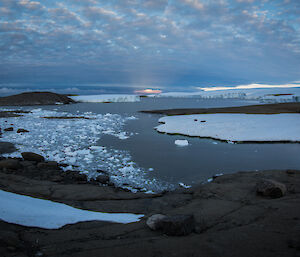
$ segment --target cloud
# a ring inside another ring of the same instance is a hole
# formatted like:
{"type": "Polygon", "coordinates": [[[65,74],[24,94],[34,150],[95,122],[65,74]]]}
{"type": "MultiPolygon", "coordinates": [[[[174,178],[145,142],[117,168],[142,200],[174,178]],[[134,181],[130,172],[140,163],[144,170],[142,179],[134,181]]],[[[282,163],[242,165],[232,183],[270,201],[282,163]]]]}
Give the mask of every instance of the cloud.
{"type": "Polygon", "coordinates": [[[94,82],[113,84],[118,83],[147,86],[156,85],[168,85],[181,86],[212,82],[221,84],[229,81],[233,84],[259,81],[266,83],[281,83],[300,79],[300,21],[299,17],[300,3],[296,1],[219,0],[214,1],[196,0],[159,0],[155,1],[127,0],[119,1],[89,0],[85,1],[73,0],[37,0],[33,1],[27,0],[14,1],[8,0],[0,0],[0,57],[1,61],[0,82],[11,83],[20,81],[41,83],[50,80],[60,82],[67,80],[75,83],[94,82]]]}

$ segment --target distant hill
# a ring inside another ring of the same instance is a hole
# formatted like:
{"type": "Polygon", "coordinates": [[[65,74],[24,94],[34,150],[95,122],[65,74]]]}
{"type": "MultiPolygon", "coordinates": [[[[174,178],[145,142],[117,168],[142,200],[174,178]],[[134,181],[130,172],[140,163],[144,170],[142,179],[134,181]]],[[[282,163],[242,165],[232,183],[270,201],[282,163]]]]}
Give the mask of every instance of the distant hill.
{"type": "Polygon", "coordinates": [[[75,101],[68,97],[67,96],[54,93],[50,92],[29,92],[27,93],[23,93],[15,95],[4,97],[0,97],[0,106],[18,106],[39,105],[48,105],[61,104],[65,104],[74,103],[75,101]]]}

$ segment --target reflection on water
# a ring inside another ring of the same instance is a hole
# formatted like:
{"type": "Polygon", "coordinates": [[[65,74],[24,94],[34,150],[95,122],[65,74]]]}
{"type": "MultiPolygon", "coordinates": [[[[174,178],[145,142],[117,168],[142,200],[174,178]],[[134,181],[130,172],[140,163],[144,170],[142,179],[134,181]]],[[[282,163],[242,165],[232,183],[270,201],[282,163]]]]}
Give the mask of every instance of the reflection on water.
{"type": "Polygon", "coordinates": [[[89,111],[97,113],[113,113],[133,115],[139,118],[126,123],[125,130],[135,134],[128,139],[123,140],[107,135],[99,138],[98,144],[102,146],[111,147],[116,149],[129,151],[134,162],[148,171],[148,176],[158,178],[176,184],[180,181],[188,184],[205,180],[217,173],[228,173],[251,170],[282,169],[288,168],[293,169],[300,169],[300,144],[230,144],[208,139],[190,138],[182,136],[173,136],[157,133],[153,128],[158,125],[158,120],[161,116],[160,115],[139,113],[138,111],[143,110],[175,108],[201,108],[235,106],[257,104],[257,102],[242,101],[225,99],[219,100],[214,99],[210,100],[175,98],[145,98],[141,102],[131,103],[112,103],[108,104],[98,103],[85,103],[55,107],[59,110],[66,111],[73,113],[89,111]],[[190,144],[186,147],[179,147],[174,144],[175,139],[188,139],[190,144]]]}

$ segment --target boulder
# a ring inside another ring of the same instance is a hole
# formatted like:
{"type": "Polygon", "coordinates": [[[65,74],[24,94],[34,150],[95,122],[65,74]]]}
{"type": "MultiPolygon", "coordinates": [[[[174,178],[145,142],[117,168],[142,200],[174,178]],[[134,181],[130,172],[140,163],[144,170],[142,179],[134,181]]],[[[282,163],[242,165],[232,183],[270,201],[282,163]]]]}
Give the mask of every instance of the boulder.
{"type": "Polygon", "coordinates": [[[4,131],[13,131],[14,130],[13,127],[8,127],[10,128],[5,128],[4,131]]]}
{"type": "Polygon", "coordinates": [[[53,161],[49,161],[47,162],[41,162],[37,164],[37,168],[43,170],[55,170],[60,169],[57,162],[53,161]]]}
{"type": "Polygon", "coordinates": [[[110,179],[108,175],[106,175],[102,174],[104,175],[99,175],[96,177],[96,181],[102,184],[107,184],[110,180],[110,179]]]}
{"type": "Polygon", "coordinates": [[[73,172],[71,176],[70,176],[72,180],[79,182],[82,181],[86,181],[87,179],[86,175],[85,174],[81,174],[76,172],[73,172]]]}
{"type": "Polygon", "coordinates": [[[24,160],[28,161],[43,162],[45,160],[44,157],[38,154],[30,152],[22,152],[21,154],[24,160]]]}
{"type": "Polygon", "coordinates": [[[184,236],[189,234],[193,232],[195,228],[195,221],[193,215],[175,215],[173,216],[168,216],[162,220],[161,225],[162,230],[166,235],[173,236],[184,236]]]}
{"type": "Polygon", "coordinates": [[[18,128],[17,133],[25,133],[30,132],[28,130],[24,129],[19,129],[18,128]]]}
{"type": "Polygon", "coordinates": [[[14,144],[7,142],[0,142],[0,154],[7,153],[11,153],[16,151],[16,149],[14,145],[14,144]]]}
{"type": "Polygon", "coordinates": [[[260,181],[259,181],[256,186],[256,190],[257,194],[273,198],[279,198],[285,195],[287,189],[285,185],[277,181],[269,179],[264,179],[260,181]]]}
{"type": "Polygon", "coordinates": [[[155,214],[148,218],[146,222],[147,225],[150,229],[155,230],[162,230],[164,234],[171,236],[183,236],[187,235],[191,233],[195,230],[195,221],[193,215],[179,215],[167,216],[160,214],[155,214]]]}
{"type": "Polygon", "coordinates": [[[155,231],[161,229],[162,227],[162,220],[166,218],[168,216],[160,214],[159,214],[155,214],[153,215],[147,219],[146,224],[150,229],[155,231]]]}
{"type": "Polygon", "coordinates": [[[21,168],[21,166],[18,160],[10,159],[6,159],[8,160],[4,160],[0,161],[0,168],[4,168],[9,169],[16,170],[20,168],[21,168]]]}

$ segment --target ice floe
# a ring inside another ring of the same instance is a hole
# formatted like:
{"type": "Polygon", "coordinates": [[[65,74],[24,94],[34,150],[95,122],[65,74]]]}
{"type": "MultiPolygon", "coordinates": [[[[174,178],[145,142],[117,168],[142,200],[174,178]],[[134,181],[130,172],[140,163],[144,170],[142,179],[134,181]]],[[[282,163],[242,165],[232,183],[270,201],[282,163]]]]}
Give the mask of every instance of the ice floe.
{"type": "Polygon", "coordinates": [[[81,102],[92,102],[96,103],[107,102],[136,102],[140,101],[140,97],[138,95],[120,94],[104,94],[102,95],[86,95],[70,96],[74,101],[81,102]]]}
{"type": "Polygon", "coordinates": [[[57,229],[67,224],[72,224],[85,221],[92,221],[92,220],[113,222],[120,223],[130,223],[139,221],[144,215],[139,214],[121,213],[106,213],[82,210],[64,204],[17,194],[0,190],[0,219],[1,219],[7,222],[25,226],[45,228],[46,229],[57,229]]]}
{"type": "Polygon", "coordinates": [[[175,140],[175,144],[178,146],[188,146],[189,144],[188,140],[175,140]]]}
{"type": "Polygon", "coordinates": [[[165,133],[176,134],[180,134],[190,136],[207,137],[221,140],[225,140],[230,143],[242,141],[243,142],[260,141],[264,142],[283,141],[300,142],[300,114],[274,114],[270,115],[252,114],[203,114],[199,115],[192,115],[170,116],[160,118],[159,120],[162,124],[156,127],[157,131],[165,133]],[[206,120],[206,122],[195,122],[195,120],[206,120]]]}
{"type": "Polygon", "coordinates": [[[154,178],[148,178],[148,170],[136,164],[128,151],[101,146],[101,139],[102,135],[110,135],[119,139],[125,140],[133,135],[131,132],[124,131],[123,126],[129,121],[137,119],[133,116],[126,117],[118,114],[95,114],[91,112],[87,112],[74,114],[52,110],[44,110],[40,109],[31,109],[31,113],[26,114],[22,117],[14,117],[1,119],[1,127],[5,128],[13,124],[15,131],[3,133],[1,140],[14,143],[19,150],[14,153],[5,155],[5,156],[20,157],[20,153],[26,151],[38,153],[46,157],[46,159],[68,164],[69,166],[63,169],[79,170],[87,174],[89,178],[96,177],[98,174],[97,170],[104,170],[110,175],[112,182],[121,187],[125,184],[134,192],[138,188],[147,191],[151,190],[156,192],[168,188],[170,189],[167,183],[158,181],[154,178]],[[84,117],[88,119],[46,119],[42,117],[75,117],[73,116],[84,117]],[[16,133],[17,128],[22,128],[27,129],[30,133],[16,133]]]}

